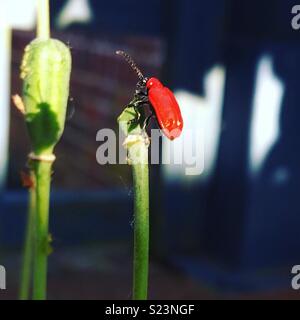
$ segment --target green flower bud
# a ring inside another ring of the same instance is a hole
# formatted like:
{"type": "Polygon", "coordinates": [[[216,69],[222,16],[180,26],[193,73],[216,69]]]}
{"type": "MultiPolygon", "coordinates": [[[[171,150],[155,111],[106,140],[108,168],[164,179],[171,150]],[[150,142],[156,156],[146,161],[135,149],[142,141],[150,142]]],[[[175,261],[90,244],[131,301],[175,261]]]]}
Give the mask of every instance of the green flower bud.
{"type": "Polygon", "coordinates": [[[23,100],[25,107],[25,118],[32,144],[33,151],[36,155],[47,154],[52,154],[54,147],[60,139],[64,130],[67,105],[68,103],[71,68],[72,63],[70,50],[65,44],[60,41],[52,39],[46,40],[36,39],[29,44],[26,48],[21,67],[21,77],[24,81],[23,86],[23,100]]]}

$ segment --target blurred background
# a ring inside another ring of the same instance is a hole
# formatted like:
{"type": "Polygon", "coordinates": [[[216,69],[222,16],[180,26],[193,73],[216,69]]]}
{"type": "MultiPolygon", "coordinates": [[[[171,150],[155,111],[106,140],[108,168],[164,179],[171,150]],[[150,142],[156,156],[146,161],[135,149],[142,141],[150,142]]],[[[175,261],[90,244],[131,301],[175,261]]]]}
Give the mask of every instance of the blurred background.
{"type": "MultiPolygon", "coordinates": [[[[69,44],[73,55],[71,91],[65,135],[56,150],[57,160],[54,167],[51,218],[54,251],[49,260],[49,299],[128,299],[131,294],[131,269],[133,222],[133,194],[130,168],[124,165],[98,166],[95,155],[99,144],[96,140],[97,131],[103,127],[117,130],[116,119],[133,94],[137,79],[125,63],[113,53],[118,49],[125,50],[133,56],[146,75],[158,77],[175,91],[181,106],[186,128],[203,130],[205,169],[200,176],[186,176],[183,166],[161,165],[151,166],[151,258],[150,299],[194,299],[259,298],[298,299],[299,293],[291,288],[291,268],[300,263],[300,178],[299,125],[300,107],[298,74],[300,69],[300,32],[291,28],[293,0],[209,0],[154,0],[146,2],[135,0],[52,0],[51,4],[53,35],[69,44]]],[[[1,118],[0,124],[0,264],[6,267],[8,278],[7,290],[0,293],[0,299],[16,298],[26,215],[27,193],[20,182],[20,172],[26,170],[26,159],[30,147],[23,118],[10,103],[10,95],[21,92],[19,68],[24,48],[34,37],[34,0],[4,0],[0,5],[1,70],[0,85],[1,118]]],[[[162,141],[162,157],[167,153],[168,142],[162,141]]]]}

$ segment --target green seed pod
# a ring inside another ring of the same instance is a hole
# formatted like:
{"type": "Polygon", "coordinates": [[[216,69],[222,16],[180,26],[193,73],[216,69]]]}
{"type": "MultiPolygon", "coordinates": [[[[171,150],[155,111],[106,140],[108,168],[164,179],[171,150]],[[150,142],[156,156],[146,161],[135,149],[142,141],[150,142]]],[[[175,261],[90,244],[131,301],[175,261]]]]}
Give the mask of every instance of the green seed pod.
{"type": "Polygon", "coordinates": [[[21,67],[21,77],[24,81],[23,86],[23,100],[25,107],[25,118],[29,132],[33,150],[36,155],[47,154],[52,154],[54,148],[61,137],[64,130],[67,105],[69,94],[69,87],[72,61],[70,51],[66,45],[60,41],[52,39],[46,40],[36,39],[29,44],[26,48],[21,67]]]}

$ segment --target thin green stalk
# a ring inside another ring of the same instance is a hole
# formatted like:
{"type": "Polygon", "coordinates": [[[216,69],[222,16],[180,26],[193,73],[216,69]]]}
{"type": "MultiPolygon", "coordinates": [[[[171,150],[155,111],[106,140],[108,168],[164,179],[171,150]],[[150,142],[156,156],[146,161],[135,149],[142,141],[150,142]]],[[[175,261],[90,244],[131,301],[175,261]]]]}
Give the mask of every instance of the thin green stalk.
{"type": "Polygon", "coordinates": [[[41,39],[46,40],[50,38],[50,7],[49,0],[38,0],[37,15],[37,37],[41,39]]]}
{"type": "Polygon", "coordinates": [[[34,228],[35,218],[36,202],[35,181],[33,172],[31,172],[30,175],[31,182],[32,184],[29,189],[29,194],[28,213],[26,230],[25,235],[25,240],[23,254],[23,258],[21,274],[21,283],[20,290],[19,294],[20,300],[28,300],[30,296],[31,283],[32,277],[33,256],[34,244],[34,228]]]}
{"type": "Polygon", "coordinates": [[[144,112],[141,108],[137,108],[141,102],[136,95],[119,117],[118,121],[121,132],[125,135],[125,140],[124,145],[128,152],[128,162],[132,167],[133,175],[134,197],[134,250],[133,273],[133,300],[146,300],[148,295],[149,241],[149,179],[148,156],[148,152],[150,141],[144,126],[146,119],[144,112]]]}
{"type": "Polygon", "coordinates": [[[140,163],[132,163],[134,190],[134,260],[133,283],[133,300],[146,300],[148,295],[148,276],[149,254],[149,180],[148,157],[148,146],[142,142],[133,146],[129,149],[129,153],[136,152],[141,161],[140,163]]]}
{"type": "Polygon", "coordinates": [[[46,300],[47,280],[47,259],[49,252],[49,238],[48,234],[49,216],[50,185],[52,163],[43,161],[36,161],[34,164],[34,168],[36,179],[36,220],[35,245],[34,268],[33,298],[35,300],[46,300]]]}
{"type": "MultiPolygon", "coordinates": [[[[51,174],[52,162],[36,161],[34,164],[34,169],[36,180],[36,220],[35,225],[34,268],[33,291],[33,300],[46,300],[47,282],[47,260],[49,248],[48,239],[49,211],[50,192],[51,174]]],[[[37,38],[44,40],[48,40],[50,37],[50,7],[49,0],[38,0],[37,17],[37,38]]]]}
{"type": "Polygon", "coordinates": [[[36,300],[42,300],[46,299],[47,282],[47,257],[49,253],[49,239],[48,235],[50,184],[52,163],[55,159],[53,152],[63,133],[65,125],[65,120],[69,90],[70,77],[72,60],[70,50],[65,44],[58,40],[54,39],[50,39],[50,15],[49,0],[38,0],[37,21],[37,39],[35,39],[26,47],[21,66],[21,77],[23,80],[23,94],[24,114],[32,146],[32,151],[29,156],[36,179],[36,209],[34,235],[33,280],[33,298],[36,300]]]}

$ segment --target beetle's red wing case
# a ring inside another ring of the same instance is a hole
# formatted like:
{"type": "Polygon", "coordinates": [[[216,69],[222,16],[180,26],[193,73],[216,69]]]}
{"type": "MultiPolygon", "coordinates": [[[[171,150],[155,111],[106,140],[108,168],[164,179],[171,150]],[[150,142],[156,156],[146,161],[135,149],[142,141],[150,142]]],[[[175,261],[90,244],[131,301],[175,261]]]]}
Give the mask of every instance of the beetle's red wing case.
{"type": "Polygon", "coordinates": [[[160,88],[151,88],[148,94],[150,103],[151,103],[155,112],[159,125],[163,132],[169,139],[173,140],[181,135],[183,127],[183,121],[180,109],[177,101],[172,91],[165,87],[160,88]]]}

